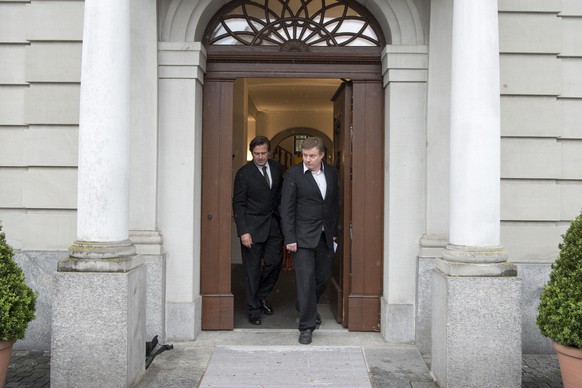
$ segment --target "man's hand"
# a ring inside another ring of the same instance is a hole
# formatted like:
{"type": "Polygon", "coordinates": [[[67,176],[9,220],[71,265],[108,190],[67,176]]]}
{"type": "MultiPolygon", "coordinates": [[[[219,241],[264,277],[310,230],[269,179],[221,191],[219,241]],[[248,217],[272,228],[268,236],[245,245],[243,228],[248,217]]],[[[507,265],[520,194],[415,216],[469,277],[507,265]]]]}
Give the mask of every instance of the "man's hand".
{"type": "Polygon", "coordinates": [[[246,233],[240,236],[241,240],[241,241],[244,246],[248,248],[251,248],[252,244],[252,238],[250,234],[251,233],[246,233]]]}
{"type": "Polygon", "coordinates": [[[290,243],[292,244],[287,244],[286,247],[288,251],[292,252],[296,252],[297,250],[297,243],[290,243]]]}

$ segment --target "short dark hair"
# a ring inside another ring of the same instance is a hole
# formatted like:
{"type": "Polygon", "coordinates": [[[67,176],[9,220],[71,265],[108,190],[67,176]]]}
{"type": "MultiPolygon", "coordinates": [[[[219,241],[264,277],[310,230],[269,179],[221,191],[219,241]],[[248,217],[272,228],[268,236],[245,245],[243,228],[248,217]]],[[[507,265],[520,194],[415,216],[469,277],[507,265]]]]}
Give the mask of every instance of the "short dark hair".
{"type": "Polygon", "coordinates": [[[258,146],[266,144],[268,148],[269,153],[271,150],[271,146],[270,142],[268,138],[264,136],[256,136],[255,138],[251,140],[249,147],[249,151],[253,152],[254,148],[258,146]]]}
{"type": "Polygon", "coordinates": [[[308,138],[304,140],[301,146],[301,150],[307,149],[318,148],[318,149],[320,153],[324,153],[325,151],[325,147],[321,138],[317,137],[308,137],[308,138]]]}

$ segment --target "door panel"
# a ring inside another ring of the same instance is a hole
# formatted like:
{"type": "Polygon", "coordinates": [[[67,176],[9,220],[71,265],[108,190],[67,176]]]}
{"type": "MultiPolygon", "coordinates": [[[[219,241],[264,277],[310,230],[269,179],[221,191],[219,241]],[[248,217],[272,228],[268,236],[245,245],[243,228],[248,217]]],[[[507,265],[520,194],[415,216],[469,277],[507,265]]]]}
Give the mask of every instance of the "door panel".
{"type": "Polygon", "coordinates": [[[349,329],[355,331],[380,331],[380,299],[382,292],[383,252],[384,164],[384,139],[382,103],[383,99],[383,90],[381,82],[363,82],[353,81],[353,90],[352,157],[352,251],[351,292],[349,296],[349,329]]]}
{"type": "Polygon", "coordinates": [[[231,290],[231,202],[232,185],[231,178],[232,160],[231,155],[232,145],[233,115],[227,112],[233,112],[233,80],[212,81],[208,80],[204,86],[202,147],[203,151],[202,169],[201,260],[202,330],[232,330],[234,325],[234,300],[231,290]]]}
{"type": "Polygon", "coordinates": [[[351,133],[352,113],[351,109],[352,91],[352,84],[344,81],[332,99],[334,103],[334,121],[333,125],[334,131],[333,135],[334,145],[334,163],[339,175],[340,199],[340,213],[338,221],[339,225],[338,250],[334,258],[330,286],[331,291],[330,296],[331,308],[337,322],[348,327],[348,297],[350,293],[351,247],[351,173],[352,166],[351,159],[351,133]]]}
{"type": "Polygon", "coordinates": [[[384,141],[382,108],[383,90],[380,82],[362,82],[357,80],[352,82],[344,82],[334,97],[334,134],[335,164],[339,171],[340,187],[340,247],[333,262],[331,289],[332,310],[337,321],[348,327],[350,331],[380,331],[380,299],[382,291],[383,237],[383,145],[384,141]]]}

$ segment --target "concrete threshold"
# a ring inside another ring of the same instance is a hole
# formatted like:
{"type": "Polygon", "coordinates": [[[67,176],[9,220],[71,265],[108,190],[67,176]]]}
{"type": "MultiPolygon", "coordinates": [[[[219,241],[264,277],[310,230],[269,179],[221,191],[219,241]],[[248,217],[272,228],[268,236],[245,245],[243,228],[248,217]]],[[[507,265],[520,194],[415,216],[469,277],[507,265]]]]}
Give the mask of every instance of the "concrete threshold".
{"type": "Polygon", "coordinates": [[[379,333],[361,333],[335,329],[331,330],[315,330],[312,345],[301,345],[297,342],[299,331],[292,329],[236,329],[232,331],[203,331],[194,342],[173,342],[174,349],[166,351],[156,357],[136,387],[264,387],[293,386],[373,387],[420,388],[437,387],[426,364],[414,344],[387,344],[379,333]]]}

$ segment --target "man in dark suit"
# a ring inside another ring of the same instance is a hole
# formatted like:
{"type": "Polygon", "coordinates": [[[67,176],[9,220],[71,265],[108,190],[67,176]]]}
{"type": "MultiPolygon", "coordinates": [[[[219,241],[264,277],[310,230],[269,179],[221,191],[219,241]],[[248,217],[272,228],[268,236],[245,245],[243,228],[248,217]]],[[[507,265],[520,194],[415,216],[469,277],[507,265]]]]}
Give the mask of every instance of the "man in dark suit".
{"type": "Polygon", "coordinates": [[[331,276],[331,270],[335,241],[338,234],[338,177],[336,169],[323,161],[325,150],[322,139],[315,137],[305,139],[302,145],[302,163],[292,167],[286,173],[282,191],[281,210],[282,227],[286,249],[292,253],[296,273],[297,291],[297,307],[299,311],[299,343],[308,344],[312,342],[312,333],[322,320],[317,310],[317,303],[326,289],[331,276]]]}
{"type": "Polygon", "coordinates": [[[270,151],[270,142],[265,136],[257,136],[250,143],[249,147],[253,160],[240,168],[236,174],[234,183],[233,206],[234,218],[241,243],[242,262],[245,279],[245,295],[248,312],[249,322],[255,325],[261,325],[261,311],[269,316],[273,314],[273,307],[267,302],[267,298],[277,281],[279,276],[282,258],[282,246],[283,242],[280,226],[279,206],[282,180],[281,166],[277,161],[268,159],[270,151]]]}

